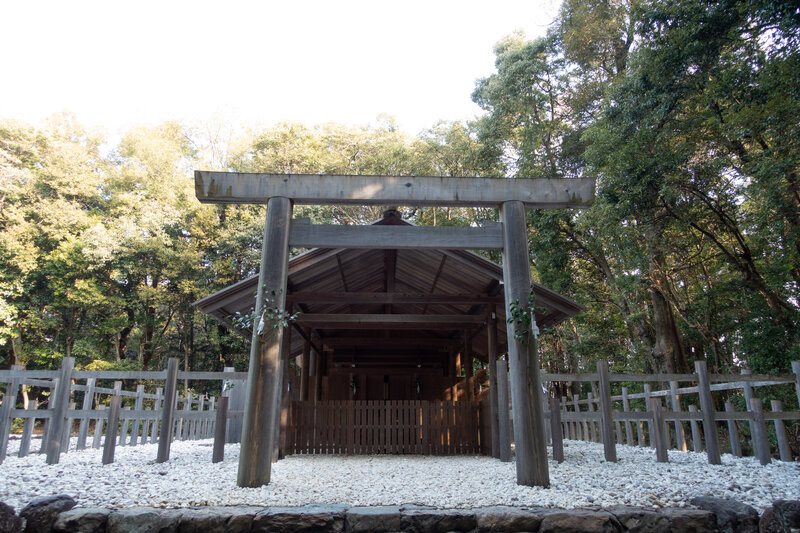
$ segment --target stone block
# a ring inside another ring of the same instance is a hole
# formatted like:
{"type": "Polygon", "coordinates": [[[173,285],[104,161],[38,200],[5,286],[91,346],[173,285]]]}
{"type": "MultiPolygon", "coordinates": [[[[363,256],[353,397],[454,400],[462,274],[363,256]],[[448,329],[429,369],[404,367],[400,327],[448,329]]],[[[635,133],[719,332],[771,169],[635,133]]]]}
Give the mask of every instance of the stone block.
{"type": "Polygon", "coordinates": [[[415,533],[439,533],[472,531],[477,528],[477,521],[475,515],[469,511],[459,510],[411,510],[403,512],[403,531],[415,533]]]}
{"type": "Polygon", "coordinates": [[[324,532],[339,533],[344,531],[345,506],[336,506],[313,505],[301,507],[269,508],[256,514],[253,520],[251,529],[252,533],[309,533],[324,532]]]}
{"type": "Polygon", "coordinates": [[[498,506],[474,509],[477,522],[477,530],[480,532],[525,532],[538,531],[543,518],[540,512],[529,511],[514,507],[498,506]]]}
{"type": "Polygon", "coordinates": [[[670,525],[668,517],[661,514],[652,509],[639,508],[635,507],[616,506],[606,510],[616,517],[623,531],[634,533],[655,533],[669,530],[670,525]]]}
{"type": "Polygon", "coordinates": [[[165,510],[150,508],[129,508],[112,512],[108,517],[107,528],[107,533],[176,533],[182,514],[182,510],[165,510]]]}
{"type": "Polygon", "coordinates": [[[721,533],[758,533],[759,523],[759,518],[758,511],[754,508],[739,501],[709,497],[695,497],[689,503],[701,509],[713,512],[716,517],[717,527],[721,533]]]}
{"type": "Polygon", "coordinates": [[[57,533],[105,533],[107,521],[111,512],[109,509],[96,507],[89,508],[76,508],[60,513],[53,527],[53,531],[57,533]]]}
{"type": "Polygon", "coordinates": [[[395,506],[376,506],[374,507],[352,507],[346,512],[345,519],[345,527],[347,532],[360,533],[366,533],[371,532],[382,533],[402,530],[402,515],[399,507],[395,506]]]}
{"type": "Polygon", "coordinates": [[[63,494],[38,498],[33,500],[20,512],[20,516],[26,521],[25,529],[25,533],[50,533],[60,513],[72,509],[76,504],[75,500],[69,495],[63,494]]]}
{"type": "Polygon", "coordinates": [[[0,501],[0,533],[16,533],[23,530],[23,519],[16,515],[14,508],[0,501]]]}
{"type": "Polygon", "coordinates": [[[577,533],[581,532],[606,533],[616,533],[622,530],[615,516],[610,513],[602,511],[593,511],[577,509],[566,511],[555,511],[544,514],[540,528],[540,533],[551,533],[570,532],[577,533]]]}
{"type": "Polygon", "coordinates": [[[668,518],[670,525],[670,531],[673,533],[708,533],[717,531],[716,519],[715,514],[709,511],[678,508],[666,508],[659,511],[660,514],[668,518]]]}

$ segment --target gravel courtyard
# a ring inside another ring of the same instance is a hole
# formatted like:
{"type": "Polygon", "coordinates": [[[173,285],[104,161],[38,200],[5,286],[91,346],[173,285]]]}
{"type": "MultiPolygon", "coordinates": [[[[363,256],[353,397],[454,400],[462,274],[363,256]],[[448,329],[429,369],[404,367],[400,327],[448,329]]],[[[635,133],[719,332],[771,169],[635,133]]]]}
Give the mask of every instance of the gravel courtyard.
{"type": "Polygon", "coordinates": [[[565,441],[565,462],[560,465],[550,460],[551,489],[516,486],[514,464],[478,456],[292,456],[274,464],[271,485],[250,490],[235,486],[239,445],[227,445],[224,463],[211,464],[212,441],[173,442],[169,463],[155,464],[157,445],[116,447],[116,463],[106,466],[101,465],[102,450],[71,451],[63,455],[59,465],[47,466],[44,455],[34,453],[22,459],[16,457],[12,439],[8,458],[0,467],[0,500],[19,509],[36,497],[64,493],[74,496],[80,507],[97,506],[112,508],[143,506],[170,508],[213,505],[297,506],[312,503],[331,503],[361,506],[414,504],[448,508],[471,508],[494,505],[572,508],[621,505],[653,507],[686,505],[692,497],[705,495],[736,499],[761,509],[776,499],[800,499],[800,463],[775,462],[762,468],[754,458],[736,458],[724,454],[722,466],[708,465],[704,454],[669,451],[670,463],[657,463],[652,449],[618,446],[619,463],[604,463],[602,445],[577,441],[565,441]]]}

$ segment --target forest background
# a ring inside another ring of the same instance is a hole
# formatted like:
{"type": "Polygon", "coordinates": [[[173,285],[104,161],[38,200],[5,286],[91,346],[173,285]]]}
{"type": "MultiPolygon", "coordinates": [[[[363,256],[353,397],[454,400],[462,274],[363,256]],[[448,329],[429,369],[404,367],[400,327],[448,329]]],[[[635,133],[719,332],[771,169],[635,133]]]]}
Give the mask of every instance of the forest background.
{"type": "MultiPolygon", "coordinates": [[[[64,112],[39,128],[13,120],[0,120],[0,367],[55,368],[64,355],[75,356],[78,367],[92,369],[130,368],[161,369],[168,357],[179,357],[187,370],[218,370],[225,366],[247,367],[248,341],[191,307],[192,302],[257,272],[264,206],[202,205],[194,198],[193,169],[289,173],[597,178],[597,200],[589,210],[527,212],[533,278],[587,306],[587,311],[542,335],[542,360],[548,371],[576,372],[594,368],[594,360],[608,359],[618,371],[689,372],[694,360],[706,359],[713,373],[747,367],[758,373],[785,373],[800,356],[799,296],[800,284],[800,11],[792,2],[749,1],[565,0],[547,37],[534,40],[511,34],[496,45],[496,73],[477,81],[472,98],[486,113],[473,122],[439,123],[415,137],[401,132],[389,116],[365,126],[282,124],[243,133],[221,121],[190,124],[168,122],[154,128],[132,128],[109,150],[107,139],[64,112]]],[[[405,218],[424,225],[465,225],[498,217],[495,209],[403,209],[405,218]]],[[[381,216],[379,208],[297,206],[295,213],[319,223],[367,223],[381,216]]]]}

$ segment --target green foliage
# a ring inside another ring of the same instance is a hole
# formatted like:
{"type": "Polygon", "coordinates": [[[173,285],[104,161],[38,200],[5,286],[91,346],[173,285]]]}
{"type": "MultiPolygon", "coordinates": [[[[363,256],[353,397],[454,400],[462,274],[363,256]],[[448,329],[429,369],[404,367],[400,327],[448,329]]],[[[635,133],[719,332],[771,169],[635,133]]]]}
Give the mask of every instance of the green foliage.
{"type": "Polygon", "coordinates": [[[520,342],[527,343],[531,334],[538,336],[539,330],[535,322],[534,316],[536,311],[534,286],[531,285],[529,293],[528,300],[525,304],[521,304],[518,299],[510,303],[507,312],[507,323],[512,325],[515,339],[520,342]]]}
{"type": "Polygon", "coordinates": [[[259,335],[264,335],[268,329],[274,329],[285,328],[298,317],[301,313],[290,313],[280,305],[279,297],[281,293],[269,289],[265,286],[261,288],[263,295],[263,302],[261,312],[257,313],[253,307],[249,313],[244,315],[237,311],[234,315],[230,317],[231,322],[236,328],[252,329],[255,324],[259,335]]]}

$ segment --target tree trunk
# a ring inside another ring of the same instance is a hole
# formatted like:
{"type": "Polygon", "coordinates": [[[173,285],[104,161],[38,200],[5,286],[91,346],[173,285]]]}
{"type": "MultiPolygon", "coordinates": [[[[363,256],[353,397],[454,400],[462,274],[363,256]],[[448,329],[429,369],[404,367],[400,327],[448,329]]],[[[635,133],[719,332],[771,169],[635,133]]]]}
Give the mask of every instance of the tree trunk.
{"type": "Polygon", "coordinates": [[[660,249],[663,232],[659,227],[645,231],[650,256],[649,269],[649,290],[651,299],[655,340],[651,353],[657,372],[674,373],[678,371],[687,371],[688,364],[672,306],[666,296],[668,283],[663,267],[664,263],[663,254],[660,249]]]}

